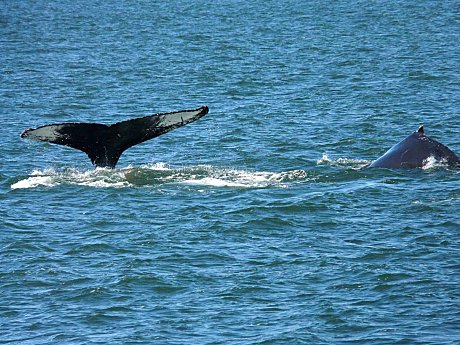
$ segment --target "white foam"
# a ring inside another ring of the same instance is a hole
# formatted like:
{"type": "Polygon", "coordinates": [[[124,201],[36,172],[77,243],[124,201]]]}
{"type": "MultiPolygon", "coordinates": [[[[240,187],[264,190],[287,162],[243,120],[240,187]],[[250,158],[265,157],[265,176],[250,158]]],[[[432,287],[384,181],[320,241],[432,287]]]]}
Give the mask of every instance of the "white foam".
{"type": "Polygon", "coordinates": [[[302,170],[297,170],[279,173],[267,172],[250,171],[234,169],[219,169],[210,167],[206,167],[209,171],[209,176],[200,177],[194,176],[191,178],[185,180],[181,183],[195,185],[221,187],[250,188],[264,188],[269,187],[286,188],[289,182],[294,180],[305,179],[308,174],[302,170]]]}
{"type": "Polygon", "coordinates": [[[343,158],[338,158],[334,160],[330,158],[329,157],[325,152],[317,162],[317,165],[322,165],[343,166],[356,166],[357,168],[361,168],[366,165],[370,163],[371,161],[359,159],[343,158]]]}
{"type": "Polygon", "coordinates": [[[33,176],[26,179],[22,180],[21,180],[11,185],[11,189],[22,189],[33,188],[41,186],[52,187],[54,184],[52,178],[49,176],[33,176]]]}
{"type": "Polygon", "coordinates": [[[306,180],[307,172],[300,170],[281,172],[250,171],[228,168],[215,167],[208,165],[203,165],[174,168],[165,163],[154,163],[136,168],[130,167],[119,169],[98,168],[94,170],[82,171],[75,169],[56,170],[50,169],[32,172],[29,177],[23,179],[11,185],[11,189],[18,189],[42,187],[52,187],[62,185],[76,185],[103,188],[113,187],[118,188],[138,186],[157,186],[167,184],[182,184],[215,187],[242,188],[264,188],[268,187],[285,188],[292,182],[306,180]]]}
{"type": "Polygon", "coordinates": [[[437,168],[441,167],[445,167],[448,166],[448,163],[446,159],[437,160],[434,156],[431,156],[429,157],[423,161],[422,168],[424,170],[428,170],[437,168]]]}
{"type": "Polygon", "coordinates": [[[99,168],[94,170],[81,172],[75,169],[67,169],[63,171],[57,171],[52,169],[48,169],[41,171],[33,171],[30,177],[19,181],[11,185],[11,189],[23,189],[41,187],[53,187],[64,184],[75,185],[98,187],[124,187],[129,186],[129,183],[127,182],[123,171],[111,170],[109,169],[99,168]]]}
{"type": "Polygon", "coordinates": [[[326,164],[330,164],[332,161],[326,153],[323,153],[322,157],[318,160],[317,159],[317,164],[319,165],[326,164]]]}
{"type": "MultiPolygon", "coordinates": [[[[156,171],[171,171],[171,169],[169,165],[166,163],[161,162],[157,163],[144,165],[141,166],[141,168],[148,169],[156,171]]],[[[132,167],[127,167],[130,169],[132,169],[132,167]]]]}
{"type": "Polygon", "coordinates": [[[186,184],[204,186],[225,187],[249,188],[247,184],[235,182],[227,181],[221,179],[209,177],[206,178],[198,179],[191,179],[183,181],[184,184],[186,184]]]}

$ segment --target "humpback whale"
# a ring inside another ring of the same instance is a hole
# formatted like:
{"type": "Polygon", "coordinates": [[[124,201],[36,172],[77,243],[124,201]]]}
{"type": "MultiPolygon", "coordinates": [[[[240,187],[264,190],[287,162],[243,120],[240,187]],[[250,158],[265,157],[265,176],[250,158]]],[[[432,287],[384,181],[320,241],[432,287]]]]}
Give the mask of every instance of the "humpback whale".
{"type": "Polygon", "coordinates": [[[63,123],[46,125],[33,129],[31,128],[24,131],[21,135],[22,138],[26,138],[37,141],[43,141],[66,146],[85,152],[96,167],[103,167],[114,168],[123,152],[133,146],[154,138],[180,127],[197,120],[207,114],[209,110],[207,106],[203,106],[193,110],[185,110],[166,113],[160,113],[149,116],[131,119],[110,125],[95,123],[63,123]]]}
{"type": "Polygon", "coordinates": [[[423,124],[418,129],[403,140],[392,147],[384,154],[369,165],[369,167],[390,168],[420,168],[424,166],[430,157],[432,157],[436,160],[446,164],[452,167],[460,167],[460,160],[453,151],[444,145],[433,139],[425,135],[423,124]]]}

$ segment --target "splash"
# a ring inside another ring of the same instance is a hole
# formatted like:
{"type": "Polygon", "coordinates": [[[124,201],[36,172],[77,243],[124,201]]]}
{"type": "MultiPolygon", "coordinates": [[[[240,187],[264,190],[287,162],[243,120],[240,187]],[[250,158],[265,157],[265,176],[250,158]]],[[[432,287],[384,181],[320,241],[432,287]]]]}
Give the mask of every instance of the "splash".
{"type": "Polygon", "coordinates": [[[286,188],[290,182],[307,178],[307,173],[302,170],[297,170],[277,173],[269,172],[262,172],[233,169],[219,169],[209,166],[202,166],[201,168],[208,172],[210,176],[202,176],[197,170],[198,174],[194,174],[190,178],[183,181],[184,184],[221,187],[257,188],[275,187],[286,188]]]}
{"type": "Polygon", "coordinates": [[[317,161],[317,165],[325,165],[336,166],[349,167],[357,169],[360,169],[364,167],[370,163],[371,162],[367,160],[357,159],[343,158],[339,158],[334,160],[330,158],[329,157],[325,152],[322,157],[317,161]]]}
{"type": "Polygon", "coordinates": [[[268,187],[285,188],[291,183],[306,180],[309,176],[304,170],[296,170],[276,173],[274,172],[252,171],[203,165],[174,168],[165,163],[156,163],[135,168],[130,167],[119,169],[112,169],[98,168],[94,170],[82,171],[75,169],[54,170],[50,169],[33,171],[29,176],[11,185],[11,189],[48,188],[64,185],[74,185],[101,188],[114,188],[160,186],[168,184],[174,184],[194,186],[222,187],[233,188],[264,188],[268,187]]]}
{"type": "Polygon", "coordinates": [[[11,189],[22,189],[42,187],[53,187],[66,184],[69,185],[76,185],[96,187],[124,187],[130,185],[124,178],[123,172],[118,170],[113,170],[102,168],[98,168],[90,171],[80,171],[76,169],[68,169],[62,170],[46,169],[42,171],[38,170],[34,170],[28,178],[19,181],[11,185],[11,189]]]}
{"type": "Polygon", "coordinates": [[[435,156],[431,156],[429,157],[423,161],[422,169],[425,170],[431,170],[439,168],[444,168],[449,167],[449,165],[447,159],[441,159],[439,160],[434,157],[435,156]]]}

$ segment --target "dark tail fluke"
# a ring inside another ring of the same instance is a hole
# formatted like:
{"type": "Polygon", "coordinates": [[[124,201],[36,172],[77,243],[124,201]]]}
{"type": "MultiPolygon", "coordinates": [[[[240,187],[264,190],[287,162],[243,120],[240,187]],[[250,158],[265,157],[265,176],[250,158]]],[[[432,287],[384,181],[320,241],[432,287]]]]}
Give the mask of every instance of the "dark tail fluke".
{"type": "Polygon", "coordinates": [[[26,138],[38,141],[43,141],[68,146],[85,152],[91,160],[93,164],[99,167],[105,167],[114,168],[123,152],[129,148],[197,120],[208,113],[208,107],[204,106],[197,109],[156,114],[144,117],[132,119],[114,124],[109,126],[95,123],[72,123],[52,124],[39,127],[35,129],[28,129],[21,134],[21,138],[26,138]]]}

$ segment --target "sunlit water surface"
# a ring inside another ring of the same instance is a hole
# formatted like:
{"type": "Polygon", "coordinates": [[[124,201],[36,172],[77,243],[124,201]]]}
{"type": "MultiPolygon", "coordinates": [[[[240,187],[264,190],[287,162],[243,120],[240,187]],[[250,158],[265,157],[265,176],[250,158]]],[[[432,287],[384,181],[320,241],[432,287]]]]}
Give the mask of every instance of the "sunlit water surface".
{"type": "Polygon", "coordinates": [[[460,7],[457,1],[356,2],[238,1],[211,2],[201,1],[132,1],[100,3],[64,0],[59,2],[9,1],[0,2],[0,107],[2,159],[0,165],[0,344],[460,344],[460,172],[431,159],[422,169],[406,170],[366,169],[366,165],[423,123],[427,134],[460,153],[460,7]],[[23,140],[19,136],[24,129],[45,124],[76,121],[110,123],[164,111],[194,108],[206,104],[211,112],[195,123],[125,151],[116,169],[94,169],[84,153],[60,146],[23,140]]]}

